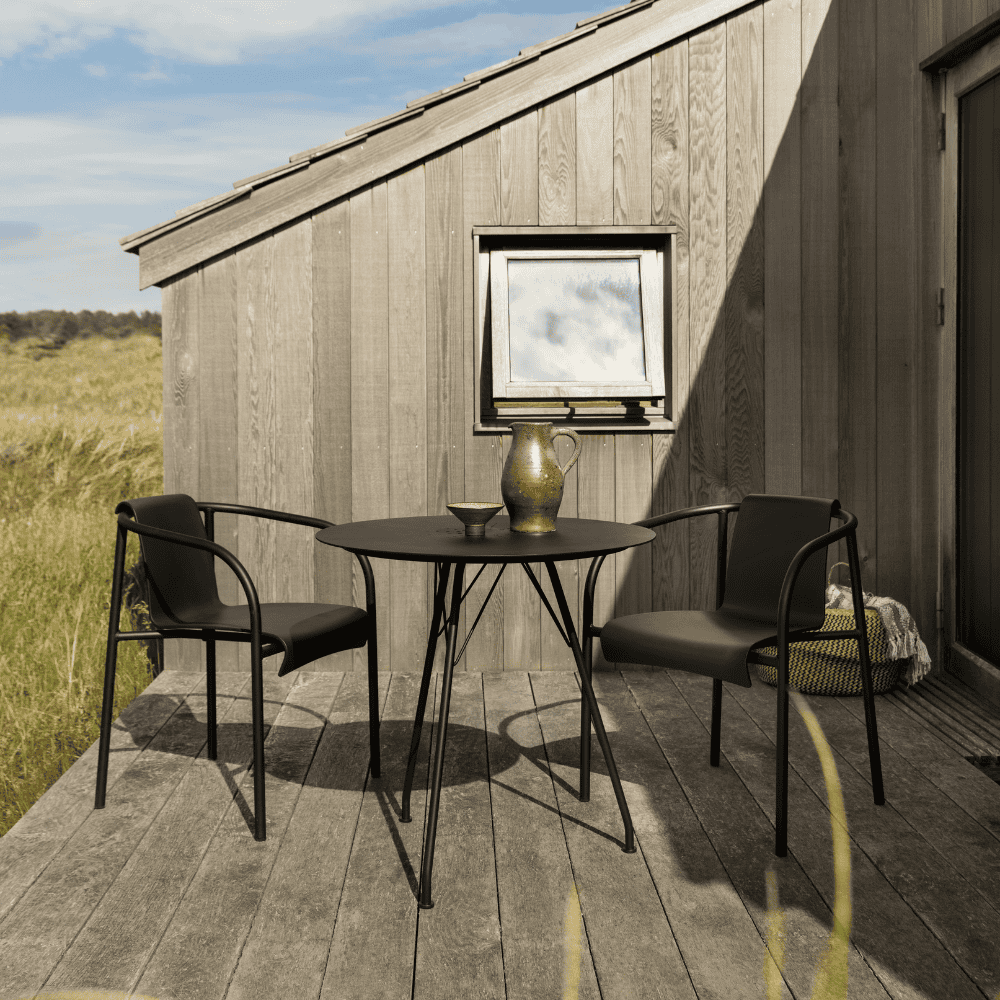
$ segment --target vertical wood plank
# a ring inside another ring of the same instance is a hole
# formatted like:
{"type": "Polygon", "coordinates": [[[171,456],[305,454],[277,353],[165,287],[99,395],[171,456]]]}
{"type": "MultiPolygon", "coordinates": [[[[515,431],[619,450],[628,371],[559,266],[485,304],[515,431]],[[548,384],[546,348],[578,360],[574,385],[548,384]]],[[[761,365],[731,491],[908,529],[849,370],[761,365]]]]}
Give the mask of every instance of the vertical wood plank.
{"type": "MultiPolygon", "coordinates": [[[[474,316],[473,269],[479,266],[472,254],[472,227],[500,224],[500,129],[494,129],[464,144],[462,150],[462,192],[464,211],[462,235],[465,298],[464,302],[465,330],[479,330],[479,320],[474,316]]],[[[498,435],[474,435],[472,428],[479,415],[475,412],[474,381],[480,374],[475,367],[474,351],[465,354],[465,497],[470,500],[499,497],[503,455],[502,438],[498,435]]],[[[468,645],[465,661],[467,670],[502,670],[504,663],[504,590],[508,576],[504,574],[468,645]]],[[[467,607],[476,613],[486,595],[495,573],[487,571],[472,590],[467,600],[467,607]]]]}
{"type": "MultiPolygon", "coordinates": [[[[272,236],[267,236],[237,252],[237,291],[238,475],[239,503],[255,506],[270,506],[270,481],[273,475],[274,409],[274,367],[272,331],[275,323],[274,252],[272,236]]],[[[274,599],[270,584],[276,574],[274,523],[246,518],[239,518],[239,558],[257,585],[260,599],[265,602],[274,599]]],[[[242,669],[250,670],[249,648],[240,644],[237,658],[242,669]]],[[[240,603],[246,603],[241,592],[240,603]]]]}
{"type": "MultiPolygon", "coordinates": [[[[613,218],[614,190],[614,77],[608,76],[576,91],[577,127],[577,225],[610,224],[613,218]]],[[[588,435],[578,463],[578,508],[580,518],[615,520],[615,490],[614,485],[616,436],[610,435],[588,435]]],[[[615,580],[613,559],[606,559],[595,590],[594,621],[599,627],[614,616],[615,580]]],[[[598,644],[594,644],[594,669],[609,669],[598,644]]],[[[580,586],[581,601],[589,565],[589,560],[581,565],[580,586]]]]}
{"type": "Polygon", "coordinates": [[[870,591],[877,586],[877,469],[871,431],[876,418],[877,326],[876,274],[878,265],[876,237],[872,221],[876,216],[876,78],[877,65],[875,9],[862,4],[852,7],[851,16],[840,18],[840,186],[839,409],[839,500],[859,518],[858,541],[863,580],[870,591]]]}
{"type": "MultiPolygon", "coordinates": [[[[876,76],[877,108],[876,133],[877,190],[876,195],[877,268],[876,439],[878,577],[869,577],[869,586],[877,584],[877,593],[893,597],[908,606],[912,605],[910,547],[912,428],[918,414],[911,412],[915,355],[919,346],[919,331],[914,304],[920,293],[917,283],[917,222],[915,214],[913,119],[920,116],[914,102],[916,63],[908,58],[878,58],[876,76]]],[[[876,46],[880,52],[908,53],[914,50],[915,13],[912,0],[897,0],[878,9],[876,46]]]]}
{"type": "MultiPolygon", "coordinates": [[[[653,515],[690,507],[688,480],[688,396],[690,388],[689,353],[689,223],[688,44],[686,40],[654,54],[651,60],[651,223],[677,226],[670,266],[673,306],[671,325],[673,387],[671,404],[675,433],[653,435],[653,515]]],[[[687,608],[689,597],[689,521],[683,521],[658,531],[651,548],[652,572],[652,608],[662,610],[687,608]]]]}
{"type": "MultiPolygon", "coordinates": [[[[615,73],[613,79],[613,224],[649,224],[651,216],[651,61],[646,57],[615,73]]],[[[652,440],[650,434],[619,434],[615,444],[615,508],[617,521],[631,523],[649,516],[652,496],[652,440]]],[[[615,555],[616,616],[651,611],[652,568],[650,545],[615,555]]]]}
{"type": "MultiPolygon", "coordinates": [[[[466,377],[465,356],[474,352],[466,333],[475,327],[464,324],[463,298],[464,256],[470,240],[463,238],[462,149],[457,147],[425,163],[426,235],[427,435],[427,513],[433,514],[445,513],[447,503],[465,498],[465,426],[472,423],[472,413],[465,410],[466,377]]],[[[425,622],[430,622],[433,602],[433,566],[428,565],[428,600],[425,622]]],[[[445,650],[440,642],[436,657],[442,665],[445,650]]],[[[464,635],[465,608],[463,604],[460,628],[464,635]]]]}
{"type": "Polygon", "coordinates": [[[802,75],[802,13],[800,0],[767,0],[763,8],[763,44],[764,180],[763,203],[764,262],[764,484],[766,493],[802,495],[802,355],[801,351],[802,269],[800,84],[802,75]]]}
{"type": "MultiPolygon", "coordinates": [[[[394,518],[427,514],[427,416],[426,335],[424,169],[421,165],[389,179],[387,183],[388,219],[388,266],[391,279],[388,283],[389,441],[389,515],[394,518]]],[[[423,643],[427,628],[427,570],[423,564],[403,561],[393,563],[390,588],[392,610],[391,657],[394,670],[421,670],[423,665],[423,643]]]]}
{"type": "MultiPolygon", "coordinates": [[[[200,499],[199,462],[198,450],[200,418],[200,384],[203,378],[199,356],[199,308],[201,293],[201,272],[197,271],[172,281],[162,287],[164,486],[164,493],[182,492],[200,499]]],[[[176,640],[164,645],[164,666],[170,669],[201,670],[201,642],[197,640],[176,640]]]]}
{"type": "MultiPolygon", "coordinates": [[[[802,420],[801,486],[804,496],[838,497],[838,400],[839,362],[838,358],[839,186],[839,123],[838,119],[839,5],[832,0],[802,0],[802,54],[803,76],[800,92],[801,114],[801,237],[802,323],[801,328],[802,420]]],[[[836,545],[827,553],[830,566],[839,558],[836,545]]]]}
{"type": "Polygon", "coordinates": [[[533,110],[500,126],[501,208],[502,225],[538,225],[538,113],[533,110]]]}
{"type": "MultiPolygon", "coordinates": [[[[389,517],[389,414],[386,402],[389,398],[388,356],[388,294],[386,220],[386,184],[381,182],[352,196],[350,204],[351,242],[351,387],[352,508],[355,520],[389,517]]],[[[391,670],[390,642],[392,613],[390,582],[391,565],[384,560],[372,560],[378,600],[378,641],[380,670],[391,670]]],[[[365,588],[360,566],[353,560],[353,604],[364,606],[365,588]]],[[[355,650],[353,656],[354,669],[367,669],[366,650],[355,650]]]]}
{"type": "MultiPolygon", "coordinates": [[[[690,492],[693,506],[723,502],[727,499],[725,394],[719,391],[725,380],[725,330],[723,310],[727,275],[726,242],[726,23],[721,23],[689,39],[690,137],[690,252],[692,263],[690,279],[690,360],[692,384],[688,403],[690,456],[690,492]]],[[[692,522],[690,562],[692,567],[690,605],[695,610],[715,607],[714,541],[716,528],[711,518],[700,518],[692,522]]]]}
{"type": "MultiPolygon", "coordinates": [[[[312,283],[312,220],[307,218],[274,233],[273,237],[275,285],[275,321],[273,329],[274,433],[271,476],[270,505],[274,509],[311,515],[314,493],[312,283]]],[[[280,523],[275,525],[276,565],[276,600],[284,602],[312,602],[314,598],[314,531],[302,526],[280,523]]]]}
{"type": "MultiPolygon", "coordinates": [[[[502,126],[500,130],[501,225],[530,225],[538,223],[538,114],[533,111],[502,126]]],[[[537,670],[541,667],[540,639],[542,606],[538,595],[527,576],[519,567],[511,567],[505,578],[504,607],[504,669],[537,670]]],[[[512,436],[504,435],[504,456],[509,452],[512,436]]],[[[532,569],[538,577],[540,564],[532,564],[532,569]]]]}
{"type": "Polygon", "coordinates": [[[606,76],[576,91],[577,179],[577,224],[611,224],[613,217],[613,94],[613,77],[606,76]],[[593,156],[584,155],[589,151],[601,152],[593,156]]]}
{"type": "MultiPolygon", "coordinates": [[[[314,441],[314,508],[316,516],[339,524],[352,521],[351,373],[351,285],[350,202],[344,200],[315,213],[312,218],[312,279],[314,372],[313,379],[314,441]]],[[[317,543],[315,547],[316,600],[349,606],[353,601],[353,554],[317,543]]],[[[354,653],[345,650],[323,661],[333,669],[350,670],[354,653]]]]}
{"type": "MultiPolygon", "coordinates": [[[[199,345],[201,367],[205,374],[200,387],[199,499],[233,502],[238,495],[237,416],[238,399],[237,378],[236,254],[232,253],[203,267],[200,274],[202,286],[198,327],[206,332],[199,345]]],[[[238,518],[234,515],[216,514],[214,521],[214,540],[238,556],[238,518]]],[[[220,597],[227,604],[238,604],[242,591],[232,571],[221,560],[216,560],[216,571],[220,597]]],[[[218,643],[216,664],[219,671],[238,669],[238,649],[235,643],[218,643]]]]}
{"type": "Polygon", "coordinates": [[[739,501],[747,494],[764,491],[763,308],[763,232],[761,202],[763,187],[763,9],[758,5],[727,21],[727,257],[728,286],[725,303],[726,459],[728,500],[739,501]]]}
{"type": "Polygon", "coordinates": [[[538,220],[540,225],[552,226],[576,224],[576,98],[573,92],[542,107],[538,111],[538,220]]]}
{"type": "MultiPolygon", "coordinates": [[[[539,109],[538,169],[539,225],[574,225],[576,221],[576,183],[577,161],[575,94],[571,93],[539,109]]],[[[542,669],[575,669],[575,663],[571,649],[566,645],[544,607],[540,612],[540,662],[542,669]]],[[[579,609],[580,561],[557,563],[561,583],[576,623],[579,609]]],[[[565,477],[563,497],[559,512],[560,517],[579,517],[578,492],[579,461],[565,477]]],[[[564,436],[554,441],[559,463],[564,465],[572,454],[573,442],[564,436]]],[[[547,575],[544,571],[540,580],[554,608],[556,604],[547,575]]],[[[584,436],[583,445],[585,450],[590,438],[584,436]]]]}

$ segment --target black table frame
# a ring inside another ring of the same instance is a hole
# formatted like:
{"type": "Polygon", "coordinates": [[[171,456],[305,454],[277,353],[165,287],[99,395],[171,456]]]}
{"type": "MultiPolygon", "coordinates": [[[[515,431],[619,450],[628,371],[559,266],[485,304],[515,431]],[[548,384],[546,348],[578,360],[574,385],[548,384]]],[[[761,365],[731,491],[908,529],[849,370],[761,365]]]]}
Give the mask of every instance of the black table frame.
{"type": "MultiPolygon", "coordinates": [[[[446,638],[446,651],[431,777],[431,795],[422,853],[418,900],[419,908],[432,909],[432,874],[452,684],[455,665],[460,659],[506,567],[514,563],[522,566],[567,645],[571,648],[580,678],[588,716],[586,728],[592,723],[605,759],[624,826],[623,852],[636,852],[632,821],[591,681],[591,664],[586,662],[555,563],[582,556],[577,554],[546,558],[529,553],[500,563],[496,560],[485,562],[468,587],[463,590],[466,566],[478,562],[473,552],[468,559],[420,559],[416,555],[386,554],[367,549],[369,557],[435,562],[434,604],[401,803],[401,822],[411,822],[410,799],[438,638],[443,633],[446,638]],[[461,606],[486,566],[499,563],[500,569],[461,647],[457,648],[461,606]],[[530,566],[529,562],[542,562],[546,566],[561,617],[561,622],[530,566]],[[451,583],[450,603],[447,598],[449,579],[451,583]],[[446,603],[451,606],[445,619],[446,603]]],[[[581,752],[586,744],[587,768],[581,767],[581,801],[589,801],[589,732],[581,733],[581,752]]],[[[598,554],[602,562],[604,556],[644,542],[614,547],[598,554]]]]}

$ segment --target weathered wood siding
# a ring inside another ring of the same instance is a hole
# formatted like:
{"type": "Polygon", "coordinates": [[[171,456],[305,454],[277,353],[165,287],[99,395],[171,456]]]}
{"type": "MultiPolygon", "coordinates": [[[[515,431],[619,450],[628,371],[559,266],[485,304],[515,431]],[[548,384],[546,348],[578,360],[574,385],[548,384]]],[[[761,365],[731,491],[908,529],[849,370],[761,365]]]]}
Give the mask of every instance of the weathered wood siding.
{"type": "MultiPolygon", "coordinates": [[[[443,512],[446,501],[495,497],[510,437],[473,434],[473,225],[660,224],[676,226],[674,306],[678,430],[671,434],[590,435],[566,485],[563,514],[633,521],[658,512],[766,491],[834,496],[858,515],[865,588],[905,602],[934,652],[938,505],[936,370],[939,180],[935,135],[936,84],[916,68],[921,59],[998,7],[998,0],[766,0],[586,83],[164,285],[166,490],[292,508],[338,521],[443,512]]],[[[710,607],[714,597],[712,523],[676,525],[650,547],[606,560],[597,600],[597,619],[659,607],[710,607]]],[[[260,577],[263,596],[362,603],[363,583],[351,557],[315,544],[309,531],[241,526],[221,518],[218,533],[260,577]]],[[[505,573],[463,664],[473,670],[569,668],[572,660],[522,573],[505,573]]],[[[381,667],[398,671],[420,668],[434,574],[425,566],[378,564],[381,667]]],[[[563,581],[579,597],[587,567],[564,566],[563,581]]],[[[346,653],[330,665],[362,664],[362,656],[346,653]]],[[[485,595],[492,571],[473,590],[485,595]]]]}

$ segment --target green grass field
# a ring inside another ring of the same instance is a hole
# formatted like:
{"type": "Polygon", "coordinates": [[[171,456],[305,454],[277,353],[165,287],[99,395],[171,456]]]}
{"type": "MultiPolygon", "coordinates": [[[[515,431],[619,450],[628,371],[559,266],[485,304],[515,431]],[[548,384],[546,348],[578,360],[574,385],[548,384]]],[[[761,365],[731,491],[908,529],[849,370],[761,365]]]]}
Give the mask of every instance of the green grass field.
{"type": "MultiPolygon", "coordinates": [[[[101,337],[73,340],[53,352],[28,339],[0,346],[0,835],[4,834],[98,736],[115,534],[114,506],[123,498],[163,493],[161,343],[155,337],[137,334],[117,341],[101,337]]],[[[151,681],[150,664],[137,642],[119,646],[115,716],[151,681]]],[[[139,548],[132,538],[127,565],[135,561],[139,548]]]]}

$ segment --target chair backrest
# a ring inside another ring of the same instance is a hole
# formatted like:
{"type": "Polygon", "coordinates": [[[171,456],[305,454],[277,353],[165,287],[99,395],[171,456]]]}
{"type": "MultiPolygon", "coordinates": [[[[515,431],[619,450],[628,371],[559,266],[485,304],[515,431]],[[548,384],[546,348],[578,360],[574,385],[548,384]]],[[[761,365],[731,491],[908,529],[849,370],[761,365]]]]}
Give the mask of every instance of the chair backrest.
{"type": "MultiPolygon", "coordinates": [[[[202,611],[220,607],[213,556],[206,551],[140,535],[140,545],[150,587],[150,617],[156,627],[169,627],[200,619],[202,611]]],[[[202,519],[194,500],[189,495],[177,494],[128,500],[120,504],[116,510],[129,512],[133,519],[141,524],[185,534],[204,540],[208,538],[202,519]]]]}
{"type": "MultiPolygon", "coordinates": [[[[721,609],[740,616],[772,623],[776,622],[781,589],[786,572],[795,555],[804,545],[829,531],[833,511],[839,509],[839,501],[809,497],[766,495],[748,495],[741,503],[733,536],[727,568],[724,601],[721,609]]],[[[822,548],[807,559],[797,579],[792,597],[789,622],[791,628],[813,629],[822,626],[825,615],[826,548],[822,548]]]]}

